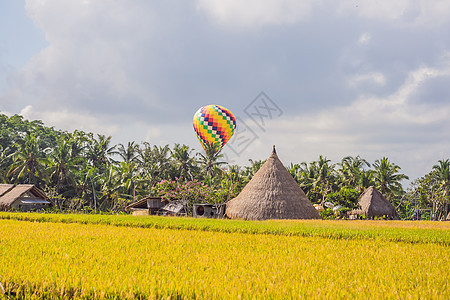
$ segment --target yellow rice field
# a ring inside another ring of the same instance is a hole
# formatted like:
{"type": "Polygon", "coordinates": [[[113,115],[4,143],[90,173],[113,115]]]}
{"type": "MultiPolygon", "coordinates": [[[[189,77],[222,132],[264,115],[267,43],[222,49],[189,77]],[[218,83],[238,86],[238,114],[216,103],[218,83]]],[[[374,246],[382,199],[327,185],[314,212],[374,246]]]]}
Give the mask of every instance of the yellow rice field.
{"type": "MultiPolygon", "coordinates": [[[[13,292],[18,298],[85,298],[149,299],[159,298],[204,299],[321,298],[450,299],[449,285],[450,249],[447,244],[420,242],[411,243],[389,241],[377,239],[343,239],[272,234],[225,232],[202,230],[166,229],[74,223],[35,222],[4,219],[0,223],[0,281],[7,291],[13,292]]],[[[436,223],[445,240],[448,233],[449,226],[436,223]]],[[[350,222],[335,226],[358,226],[350,222]]],[[[389,222],[380,222],[375,226],[384,227],[389,222]]]]}

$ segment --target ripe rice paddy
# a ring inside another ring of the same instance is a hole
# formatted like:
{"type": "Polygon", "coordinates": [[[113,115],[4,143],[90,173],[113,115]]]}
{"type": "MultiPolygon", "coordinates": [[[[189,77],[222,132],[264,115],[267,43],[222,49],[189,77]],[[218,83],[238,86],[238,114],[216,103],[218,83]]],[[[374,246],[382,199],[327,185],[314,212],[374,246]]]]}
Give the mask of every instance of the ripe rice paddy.
{"type": "Polygon", "coordinates": [[[272,221],[250,222],[223,220],[202,220],[187,218],[174,218],[110,216],[17,214],[0,213],[0,281],[7,291],[13,292],[20,298],[183,298],[214,299],[297,298],[301,297],[316,298],[422,298],[449,299],[448,274],[450,263],[450,224],[435,222],[272,221]]]}

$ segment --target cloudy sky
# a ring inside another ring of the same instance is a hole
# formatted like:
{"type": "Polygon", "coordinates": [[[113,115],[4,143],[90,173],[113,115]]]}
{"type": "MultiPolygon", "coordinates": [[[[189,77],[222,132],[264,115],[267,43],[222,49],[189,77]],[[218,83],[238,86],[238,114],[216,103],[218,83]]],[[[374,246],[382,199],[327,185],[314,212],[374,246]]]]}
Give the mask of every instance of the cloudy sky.
{"type": "Polygon", "coordinates": [[[224,150],[231,163],[247,164],[248,159],[264,159],[270,154],[272,144],[276,144],[280,158],[286,164],[313,161],[323,154],[335,162],[348,155],[359,155],[370,161],[386,156],[402,167],[402,171],[413,179],[426,174],[438,160],[450,157],[450,10],[449,0],[352,0],[347,1],[303,0],[169,0],[164,1],[130,0],[1,0],[0,5],[0,113],[21,114],[30,120],[39,119],[49,126],[64,130],[78,129],[113,136],[114,143],[147,142],[158,145],[184,143],[201,150],[192,128],[192,116],[200,106],[219,103],[231,110],[238,119],[238,131],[224,150]]]}

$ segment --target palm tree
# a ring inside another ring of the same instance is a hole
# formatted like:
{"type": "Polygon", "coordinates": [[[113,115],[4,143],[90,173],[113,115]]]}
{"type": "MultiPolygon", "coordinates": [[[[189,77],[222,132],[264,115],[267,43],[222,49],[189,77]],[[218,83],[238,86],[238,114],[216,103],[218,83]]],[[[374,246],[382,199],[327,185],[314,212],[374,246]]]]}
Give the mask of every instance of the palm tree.
{"type": "Polygon", "coordinates": [[[132,142],[128,142],[127,146],[126,147],[122,144],[117,145],[117,150],[116,154],[118,154],[124,162],[138,162],[139,152],[139,145],[136,145],[134,141],[132,142]]]}
{"type": "Polygon", "coordinates": [[[107,137],[104,135],[98,135],[98,140],[97,140],[91,136],[89,141],[87,147],[86,157],[91,164],[101,172],[107,168],[109,164],[113,162],[112,156],[117,153],[115,149],[117,146],[110,146],[111,141],[112,137],[111,136],[107,137]]]}
{"type": "Polygon", "coordinates": [[[367,174],[364,169],[366,167],[370,167],[370,164],[364,159],[362,159],[359,155],[355,157],[349,156],[342,159],[341,163],[337,164],[340,166],[339,172],[340,176],[340,180],[343,186],[349,186],[359,190],[363,191],[365,187],[363,185],[365,179],[361,178],[367,174]]]}
{"type": "Polygon", "coordinates": [[[0,145],[0,182],[2,183],[6,183],[8,182],[7,175],[7,171],[9,163],[9,162],[11,159],[9,152],[10,151],[9,147],[3,148],[4,147],[0,145]]]}
{"type": "Polygon", "coordinates": [[[374,178],[374,170],[366,170],[362,169],[360,174],[358,186],[359,186],[359,191],[362,192],[371,186],[373,186],[375,185],[374,178]]]}
{"type": "Polygon", "coordinates": [[[231,181],[231,185],[229,188],[232,192],[232,196],[237,196],[249,181],[248,177],[247,177],[238,165],[230,165],[228,169],[229,179],[231,181]]]}
{"type": "Polygon", "coordinates": [[[447,208],[449,200],[450,194],[450,159],[444,160],[439,160],[437,165],[433,165],[433,176],[437,181],[439,185],[437,194],[437,199],[433,199],[433,203],[434,219],[437,220],[447,217],[445,215],[448,210],[447,208]]]}
{"type": "Polygon", "coordinates": [[[88,206],[96,210],[99,195],[100,187],[100,177],[105,176],[107,169],[102,173],[99,173],[97,169],[89,164],[86,160],[83,160],[80,169],[77,173],[77,197],[84,199],[88,206]]]}
{"type": "Polygon", "coordinates": [[[14,160],[9,170],[9,175],[13,176],[14,180],[16,183],[20,181],[33,184],[37,184],[38,180],[45,181],[45,166],[49,163],[42,149],[40,149],[40,139],[31,134],[25,136],[24,144],[20,145],[15,145],[19,148],[13,155],[14,160]]]}
{"type": "Polygon", "coordinates": [[[315,161],[310,164],[310,175],[313,175],[314,181],[312,182],[313,192],[318,193],[322,196],[321,203],[325,202],[327,194],[333,191],[333,187],[335,180],[335,175],[334,164],[330,164],[330,160],[320,155],[318,161],[315,161]]]}
{"type": "Polygon", "coordinates": [[[292,163],[287,167],[286,168],[292,176],[297,183],[299,183],[299,179],[300,173],[301,168],[299,164],[294,164],[292,163]]]}
{"type": "Polygon", "coordinates": [[[303,162],[299,164],[292,164],[287,168],[288,170],[299,185],[302,189],[307,195],[310,195],[310,191],[313,189],[313,183],[315,182],[316,172],[312,165],[309,166],[306,162],[303,162]]]}
{"type": "Polygon", "coordinates": [[[117,186],[120,196],[129,199],[134,198],[135,194],[136,182],[139,178],[138,177],[139,175],[136,170],[136,163],[132,162],[127,162],[123,161],[117,168],[117,172],[119,181],[117,186]]]}
{"type": "Polygon", "coordinates": [[[205,155],[198,153],[200,157],[199,161],[206,176],[206,177],[212,179],[216,175],[221,174],[220,166],[226,164],[226,162],[218,161],[219,159],[223,158],[223,154],[220,154],[220,149],[218,149],[218,145],[214,143],[206,144],[205,151],[205,155]]]}
{"type": "Polygon", "coordinates": [[[75,138],[71,134],[67,134],[60,137],[57,142],[57,146],[49,152],[49,163],[48,170],[51,178],[56,185],[56,192],[60,193],[62,185],[64,184],[73,191],[76,190],[77,186],[76,173],[80,170],[81,162],[81,141],[75,138]]]}
{"type": "Polygon", "coordinates": [[[189,149],[189,146],[185,145],[180,146],[180,144],[175,144],[174,150],[171,150],[171,156],[174,162],[177,167],[178,172],[181,179],[186,179],[193,180],[193,172],[195,168],[195,159],[191,155],[193,149],[189,149]]]}
{"type": "Polygon", "coordinates": [[[435,171],[436,178],[442,182],[442,185],[448,187],[450,183],[450,159],[445,159],[447,160],[439,160],[437,164],[433,166],[433,170],[435,171]]]}
{"type": "Polygon", "coordinates": [[[249,159],[250,165],[251,166],[246,166],[244,171],[242,175],[246,176],[248,181],[252,180],[251,179],[262,166],[266,161],[267,160],[255,160],[249,159]]]}
{"type": "Polygon", "coordinates": [[[375,161],[374,166],[373,180],[374,179],[375,186],[386,198],[390,200],[393,195],[398,195],[402,193],[403,189],[400,181],[404,179],[410,179],[404,174],[396,173],[402,169],[397,165],[390,162],[388,158],[384,157],[375,161]]]}
{"type": "Polygon", "coordinates": [[[330,179],[334,176],[334,165],[329,163],[331,162],[331,161],[325,157],[324,158],[321,154],[318,161],[315,161],[311,163],[312,166],[315,170],[316,176],[316,182],[324,182],[330,179]]]}
{"type": "Polygon", "coordinates": [[[149,143],[145,142],[144,144],[144,148],[139,150],[139,163],[144,177],[149,181],[151,186],[160,181],[164,179],[171,179],[172,168],[172,164],[169,158],[170,149],[168,145],[166,145],[163,147],[154,145],[153,148],[149,143]]]}

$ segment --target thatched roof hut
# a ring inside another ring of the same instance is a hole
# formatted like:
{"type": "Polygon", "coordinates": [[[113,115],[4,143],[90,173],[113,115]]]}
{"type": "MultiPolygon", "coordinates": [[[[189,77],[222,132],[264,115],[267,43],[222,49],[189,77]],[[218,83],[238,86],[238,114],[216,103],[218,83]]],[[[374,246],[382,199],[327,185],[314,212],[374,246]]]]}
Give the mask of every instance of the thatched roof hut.
{"type": "Polygon", "coordinates": [[[393,218],[397,218],[397,213],[393,205],[373,186],[371,186],[362,193],[358,202],[360,209],[355,209],[350,212],[351,215],[363,215],[367,218],[380,217],[387,216],[393,218]]]}
{"type": "Polygon", "coordinates": [[[13,184],[0,184],[0,210],[18,209],[23,210],[30,210],[43,208],[48,207],[53,205],[52,201],[48,198],[44,192],[39,189],[34,185],[28,184],[21,184],[17,185],[13,184]]]}
{"type": "Polygon", "coordinates": [[[313,206],[303,191],[295,181],[279,159],[276,153],[274,145],[272,154],[244,188],[238,196],[226,203],[226,214],[229,218],[236,219],[256,220],[275,219],[320,219],[320,215],[313,206]]]}

